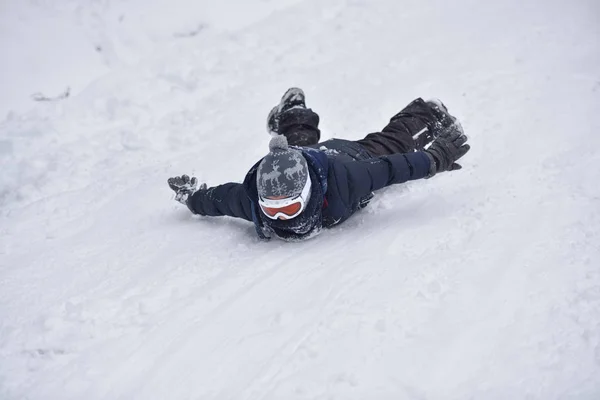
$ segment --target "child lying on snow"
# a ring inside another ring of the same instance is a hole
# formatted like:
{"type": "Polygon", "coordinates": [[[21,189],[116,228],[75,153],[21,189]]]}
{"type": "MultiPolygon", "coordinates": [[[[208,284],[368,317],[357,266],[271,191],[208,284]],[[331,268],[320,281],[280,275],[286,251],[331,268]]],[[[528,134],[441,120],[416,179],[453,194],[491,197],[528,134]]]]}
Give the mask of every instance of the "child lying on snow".
{"type": "Polygon", "coordinates": [[[319,233],[323,227],[328,228],[343,222],[360,209],[366,206],[374,195],[374,191],[390,185],[433,176],[439,172],[457,170],[462,167],[455,162],[466,154],[470,149],[460,124],[447,110],[441,101],[416,99],[392,118],[382,132],[371,133],[363,139],[355,141],[333,139],[320,143],[319,116],[306,106],[304,91],[292,87],[283,96],[278,106],[274,107],[268,115],[267,128],[273,136],[269,144],[269,153],[252,167],[246,176],[243,184],[229,183],[209,188],[204,183],[198,187],[197,179],[185,175],[168,179],[169,186],[176,192],[175,199],[189,208],[192,213],[204,216],[233,216],[254,222],[258,236],[266,240],[274,237],[289,241],[307,239],[319,233]]]}

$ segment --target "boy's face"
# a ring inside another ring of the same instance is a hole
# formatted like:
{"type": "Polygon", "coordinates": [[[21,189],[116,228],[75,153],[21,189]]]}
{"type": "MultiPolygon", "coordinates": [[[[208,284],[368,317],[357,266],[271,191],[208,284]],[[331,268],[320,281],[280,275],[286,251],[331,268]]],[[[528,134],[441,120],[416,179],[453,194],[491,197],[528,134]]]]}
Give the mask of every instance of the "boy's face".
{"type": "Polygon", "coordinates": [[[310,197],[311,183],[310,179],[308,176],[302,191],[299,195],[294,197],[276,196],[271,196],[264,198],[259,198],[259,203],[261,210],[265,216],[272,219],[287,220],[293,219],[300,215],[305,208],[310,197]]]}

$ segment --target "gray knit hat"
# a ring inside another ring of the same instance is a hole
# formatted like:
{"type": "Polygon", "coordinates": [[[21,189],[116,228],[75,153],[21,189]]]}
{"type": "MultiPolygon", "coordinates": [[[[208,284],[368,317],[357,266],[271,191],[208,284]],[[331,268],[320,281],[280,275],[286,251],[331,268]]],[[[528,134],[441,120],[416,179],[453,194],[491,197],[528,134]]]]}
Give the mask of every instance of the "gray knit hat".
{"type": "Polygon", "coordinates": [[[260,198],[264,199],[272,197],[281,197],[288,198],[300,195],[309,177],[308,165],[300,150],[289,148],[286,137],[282,135],[277,135],[272,138],[269,144],[270,153],[264,157],[258,167],[257,174],[257,182],[258,194],[260,198]]]}

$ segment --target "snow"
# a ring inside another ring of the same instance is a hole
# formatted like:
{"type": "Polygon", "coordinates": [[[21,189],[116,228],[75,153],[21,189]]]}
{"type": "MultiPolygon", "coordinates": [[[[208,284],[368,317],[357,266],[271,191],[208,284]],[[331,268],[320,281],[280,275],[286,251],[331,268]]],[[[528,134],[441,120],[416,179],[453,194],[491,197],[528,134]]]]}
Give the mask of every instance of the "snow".
{"type": "Polygon", "coordinates": [[[479,1],[307,0],[284,1],[26,1],[0,3],[0,50],[3,54],[0,106],[0,399],[510,399],[596,399],[600,397],[600,146],[598,111],[600,107],[600,8],[597,1],[479,1]],[[210,185],[241,180],[250,166],[268,150],[265,117],[287,87],[296,85],[306,90],[308,104],[321,116],[323,137],[358,138],[383,126],[387,119],[415,97],[439,97],[461,121],[472,146],[461,171],[382,190],[365,209],[345,223],[305,243],[259,242],[252,225],[242,220],[198,218],[173,200],[166,178],[188,172],[210,185]],[[58,95],[70,86],[70,98],[52,102],[32,102],[30,94],[58,95]]]}

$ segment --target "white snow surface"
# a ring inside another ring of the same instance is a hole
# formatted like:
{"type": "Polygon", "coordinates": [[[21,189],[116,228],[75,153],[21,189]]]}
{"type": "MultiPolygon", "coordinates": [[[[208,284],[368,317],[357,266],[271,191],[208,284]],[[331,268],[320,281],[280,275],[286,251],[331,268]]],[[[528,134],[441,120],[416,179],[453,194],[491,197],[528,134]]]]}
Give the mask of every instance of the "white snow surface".
{"type": "Polygon", "coordinates": [[[331,0],[13,1],[0,1],[0,49],[2,56],[0,116],[0,399],[599,399],[600,393],[600,3],[595,0],[556,1],[331,0]],[[305,89],[308,105],[321,115],[323,136],[357,139],[383,127],[389,118],[415,97],[438,97],[460,118],[473,146],[461,171],[382,190],[368,207],[343,224],[305,243],[259,242],[250,223],[229,218],[199,218],[174,201],[166,178],[188,172],[211,185],[242,180],[249,167],[267,151],[266,114],[290,85],[305,89]],[[37,91],[53,97],[70,86],[71,96],[62,101],[34,102],[28,96],[37,91]]]}

